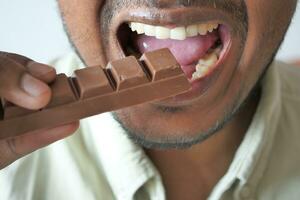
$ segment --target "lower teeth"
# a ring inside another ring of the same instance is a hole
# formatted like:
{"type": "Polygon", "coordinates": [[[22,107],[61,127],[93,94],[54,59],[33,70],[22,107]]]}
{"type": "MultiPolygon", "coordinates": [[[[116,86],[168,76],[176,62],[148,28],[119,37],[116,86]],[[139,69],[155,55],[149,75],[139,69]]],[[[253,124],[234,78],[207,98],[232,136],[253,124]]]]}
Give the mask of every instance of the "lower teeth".
{"type": "Polygon", "coordinates": [[[207,75],[212,68],[213,67],[214,67],[218,60],[219,55],[220,51],[220,48],[218,48],[213,51],[205,55],[203,58],[199,59],[198,63],[196,66],[196,70],[192,75],[192,80],[196,80],[201,78],[207,75]]]}

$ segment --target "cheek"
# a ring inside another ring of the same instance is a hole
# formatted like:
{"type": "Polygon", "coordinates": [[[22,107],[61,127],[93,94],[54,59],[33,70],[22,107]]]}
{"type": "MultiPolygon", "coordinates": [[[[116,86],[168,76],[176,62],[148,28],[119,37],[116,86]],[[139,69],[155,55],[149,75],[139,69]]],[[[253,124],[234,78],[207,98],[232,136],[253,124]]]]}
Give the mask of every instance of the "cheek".
{"type": "MultiPolygon", "coordinates": [[[[281,1],[281,0],[272,0],[267,1],[255,0],[248,0],[247,2],[249,22],[249,30],[248,37],[247,46],[251,52],[255,52],[258,50],[263,53],[261,57],[267,57],[273,52],[280,42],[285,33],[287,27],[291,18],[295,4],[294,5],[294,0],[281,1]]],[[[248,60],[253,59],[252,55],[248,55],[248,60]]]]}
{"type": "Polygon", "coordinates": [[[99,65],[104,66],[106,63],[105,57],[103,55],[102,43],[100,35],[101,28],[98,21],[100,10],[104,0],[77,0],[75,4],[73,0],[58,0],[59,6],[69,34],[70,38],[72,42],[75,46],[80,55],[88,66],[92,66],[99,65]]]}
{"type": "Polygon", "coordinates": [[[246,43],[242,58],[240,62],[239,72],[241,80],[244,80],[244,91],[243,96],[245,97],[249,91],[257,81],[259,77],[271,60],[273,56],[281,42],[285,34],[288,25],[295,7],[295,1],[293,0],[284,1],[278,0],[267,1],[257,0],[247,0],[246,2],[248,11],[249,25],[249,29],[246,43]]]}

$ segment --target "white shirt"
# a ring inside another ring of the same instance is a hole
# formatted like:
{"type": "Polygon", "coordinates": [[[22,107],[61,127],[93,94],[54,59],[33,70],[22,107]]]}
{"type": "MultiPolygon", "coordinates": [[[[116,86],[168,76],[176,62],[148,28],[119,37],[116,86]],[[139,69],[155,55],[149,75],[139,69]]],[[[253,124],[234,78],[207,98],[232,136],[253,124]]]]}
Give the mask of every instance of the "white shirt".
{"type": "MultiPolygon", "coordinates": [[[[159,173],[141,147],[133,143],[126,135],[123,130],[110,114],[106,113],[82,120],[80,130],[74,135],[35,152],[17,161],[8,167],[0,171],[0,200],[109,200],[113,199],[124,200],[165,200],[165,190],[159,173]]],[[[208,199],[213,200],[221,199],[228,200],[244,199],[277,200],[300,200],[300,194],[300,137],[300,69],[276,61],[268,71],[264,80],[262,97],[252,122],[227,172],[214,188],[208,199]]],[[[74,70],[73,66],[81,66],[77,57],[69,56],[56,64],[63,67],[65,73],[70,74],[74,70]]]]}

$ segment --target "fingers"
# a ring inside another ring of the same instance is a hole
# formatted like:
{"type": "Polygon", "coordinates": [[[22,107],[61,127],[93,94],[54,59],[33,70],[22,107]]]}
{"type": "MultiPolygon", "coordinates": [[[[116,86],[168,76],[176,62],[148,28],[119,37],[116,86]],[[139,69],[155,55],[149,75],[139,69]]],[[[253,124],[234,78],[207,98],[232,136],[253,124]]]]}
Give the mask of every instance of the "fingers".
{"type": "Polygon", "coordinates": [[[0,57],[5,58],[9,58],[22,65],[22,66],[26,66],[29,61],[32,61],[32,59],[26,57],[18,54],[4,52],[0,52],[0,57]]]}
{"type": "Polygon", "coordinates": [[[41,131],[37,131],[13,138],[8,139],[0,141],[0,169],[1,169],[8,165],[19,158],[36,150],[46,146],[54,142],[69,136],[77,130],[79,126],[79,122],[75,122],[73,123],[54,128],[41,131]]]}
{"type": "Polygon", "coordinates": [[[0,59],[0,96],[13,103],[22,107],[30,109],[38,109],[46,105],[49,101],[51,94],[50,88],[46,84],[27,73],[24,67],[10,59],[0,59]]]}
{"type": "MultiPolygon", "coordinates": [[[[51,90],[47,84],[53,82],[56,76],[56,72],[55,69],[47,65],[35,62],[30,59],[20,55],[0,52],[0,97],[21,107],[36,110],[44,107],[49,103],[51,96],[51,90]]],[[[28,133],[24,135],[3,140],[0,140],[0,169],[1,169],[19,158],[31,152],[48,145],[56,141],[64,138],[75,132],[79,125],[79,122],[73,123],[50,129],[28,133]]]]}
{"type": "Polygon", "coordinates": [[[12,53],[0,52],[0,57],[5,57],[16,62],[25,67],[25,68],[30,74],[36,78],[45,82],[48,83],[52,82],[55,79],[56,73],[55,69],[53,67],[40,63],[34,61],[24,56],[12,53]]]}
{"type": "MultiPolygon", "coordinates": [[[[49,66],[37,63],[32,61],[28,61],[24,67],[20,64],[25,62],[22,57],[17,59],[19,62],[12,60],[10,55],[0,53],[0,96],[13,103],[19,106],[29,109],[39,109],[47,105],[50,100],[51,94],[51,90],[47,84],[55,79],[55,70],[49,66]]],[[[14,54],[15,59],[18,57],[14,54]]]]}
{"type": "Polygon", "coordinates": [[[56,76],[56,70],[53,68],[47,65],[39,63],[33,61],[29,61],[31,62],[28,62],[26,66],[25,66],[27,70],[31,75],[40,80],[46,83],[50,83],[53,82],[56,76]]]}

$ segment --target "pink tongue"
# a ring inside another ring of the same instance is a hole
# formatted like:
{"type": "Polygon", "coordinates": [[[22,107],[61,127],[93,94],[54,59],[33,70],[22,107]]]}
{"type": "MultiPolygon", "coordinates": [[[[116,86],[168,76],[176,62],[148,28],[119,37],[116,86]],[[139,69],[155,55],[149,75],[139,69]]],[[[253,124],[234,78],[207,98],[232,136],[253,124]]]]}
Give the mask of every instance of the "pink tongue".
{"type": "Polygon", "coordinates": [[[150,36],[143,35],[139,35],[133,40],[136,48],[142,53],[159,49],[164,48],[169,48],[176,58],[179,63],[183,66],[190,65],[198,61],[202,57],[204,56],[208,49],[212,47],[218,38],[217,32],[213,32],[208,34],[204,36],[200,36],[190,37],[184,40],[174,40],[170,39],[160,40],[150,36]]]}

